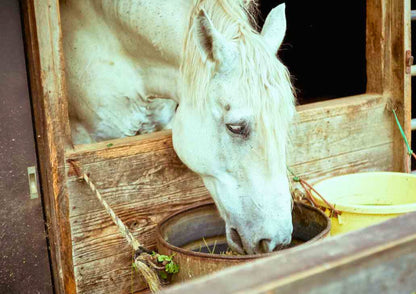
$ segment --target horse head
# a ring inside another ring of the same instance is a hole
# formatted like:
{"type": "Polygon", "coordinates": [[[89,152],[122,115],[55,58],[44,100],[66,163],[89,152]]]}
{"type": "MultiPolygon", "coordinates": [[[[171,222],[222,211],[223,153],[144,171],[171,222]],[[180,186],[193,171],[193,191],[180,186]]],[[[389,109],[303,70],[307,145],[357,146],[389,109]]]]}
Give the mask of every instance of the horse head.
{"type": "Polygon", "coordinates": [[[286,26],[284,5],[280,5],[269,14],[261,33],[255,32],[246,16],[236,15],[234,21],[228,20],[212,7],[204,7],[195,13],[185,45],[183,61],[181,71],[183,80],[181,98],[172,126],[174,148],[182,161],[192,170],[201,176],[205,185],[211,194],[226,225],[227,240],[231,248],[237,252],[250,254],[270,252],[291,242],[292,226],[291,210],[292,202],[286,168],[286,147],[289,127],[294,111],[294,97],[287,68],[276,57],[276,53],[284,37],[286,26]]]}

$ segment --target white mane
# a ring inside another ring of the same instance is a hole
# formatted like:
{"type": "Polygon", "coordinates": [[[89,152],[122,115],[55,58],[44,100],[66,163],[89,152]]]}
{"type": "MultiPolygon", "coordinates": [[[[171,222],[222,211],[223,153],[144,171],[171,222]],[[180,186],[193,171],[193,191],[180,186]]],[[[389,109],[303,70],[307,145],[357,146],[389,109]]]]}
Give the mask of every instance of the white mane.
{"type": "Polygon", "coordinates": [[[239,52],[240,73],[241,86],[245,88],[240,92],[248,94],[239,97],[254,110],[257,128],[264,144],[261,151],[271,164],[285,169],[284,158],[276,158],[284,153],[289,126],[294,113],[294,96],[289,73],[287,69],[267,46],[259,33],[255,29],[252,24],[255,24],[256,3],[252,0],[199,0],[193,9],[185,42],[181,68],[181,94],[184,99],[192,99],[195,106],[199,109],[206,103],[209,82],[215,73],[215,64],[208,59],[204,60],[197,47],[195,21],[197,13],[203,8],[211,19],[215,27],[227,40],[232,41],[239,52]]]}

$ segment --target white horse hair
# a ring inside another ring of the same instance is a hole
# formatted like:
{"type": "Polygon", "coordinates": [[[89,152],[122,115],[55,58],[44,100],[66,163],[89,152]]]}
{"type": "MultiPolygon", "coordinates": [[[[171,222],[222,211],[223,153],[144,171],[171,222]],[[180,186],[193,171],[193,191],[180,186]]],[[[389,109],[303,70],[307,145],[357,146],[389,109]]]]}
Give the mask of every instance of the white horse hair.
{"type": "Polygon", "coordinates": [[[286,148],[288,131],[294,112],[294,97],[287,69],[275,56],[284,37],[286,26],[284,4],[277,7],[267,17],[260,35],[254,28],[256,4],[253,0],[137,0],[87,0],[62,0],[62,23],[72,132],[74,143],[85,143],[149,132],[172,126],[173,146],[181,160],[192,170],[200,175],[211,194],[226,225],[227,241],[235,251],[252,254],[272,251],[290,242],[292,233],[291,198],[286,170],[286,148]]]}

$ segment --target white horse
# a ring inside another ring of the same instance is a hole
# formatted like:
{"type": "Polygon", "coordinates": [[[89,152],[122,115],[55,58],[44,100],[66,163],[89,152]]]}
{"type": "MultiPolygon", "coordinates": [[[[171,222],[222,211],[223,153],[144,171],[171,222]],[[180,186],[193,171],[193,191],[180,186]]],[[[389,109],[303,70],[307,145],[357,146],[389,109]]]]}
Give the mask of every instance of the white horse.
{"type": "Polygon", "coordinates": [[[288,130],[294,111],[294,98],[287,68],[276,58],[276,53],[284,37],[286,26],[284,4],[270,12],[260,35],[253,27],[256,2],[249,0],[62,0],[61,11],[72,134],[75,143],[85,143],[148,132],[168,127],[173,116],[171,124],[174,148],[181,160],[192,170],[200,175],[211,194],[226,225],[227,241],[234,250],[251,254],[271,251],[290,242],[292,230],[291,213],[291,198],[286,170],[286,147],[288,130]]]}

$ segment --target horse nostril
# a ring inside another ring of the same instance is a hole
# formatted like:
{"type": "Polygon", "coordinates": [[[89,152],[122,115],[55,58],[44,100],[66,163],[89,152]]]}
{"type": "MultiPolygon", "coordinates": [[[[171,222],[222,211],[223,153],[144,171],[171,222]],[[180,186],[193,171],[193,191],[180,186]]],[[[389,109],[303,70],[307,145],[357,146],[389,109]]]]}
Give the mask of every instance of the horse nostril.
{"type": "Polygon", "coordinates": [[[238,232],[235,228],[231,228],[230,231],[230,237],[233,242],[242,250],[244,250],[244,249],[241,237],[238,232]]]}
{"type": "Polygon", "coordinates": [[[260,254],[261,253],[267,253],[272,251],[270,247],[271,243],[271,240],[269,239],[261,239],[259,242],[258,246],[260,254]]]}

